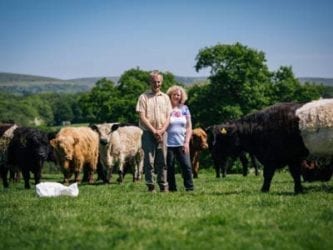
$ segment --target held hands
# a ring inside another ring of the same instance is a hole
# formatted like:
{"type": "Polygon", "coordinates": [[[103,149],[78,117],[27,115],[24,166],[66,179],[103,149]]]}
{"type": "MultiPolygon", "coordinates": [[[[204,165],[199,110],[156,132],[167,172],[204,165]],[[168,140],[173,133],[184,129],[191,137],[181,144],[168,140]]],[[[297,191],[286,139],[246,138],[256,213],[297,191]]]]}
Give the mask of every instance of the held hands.
{"type": "Polygon", "coordinates": [[[155,129],[153,132],[155,138],[159,143],[163,141],[163,135],[165,131],[164,131],[160,129],[155,129]]]}

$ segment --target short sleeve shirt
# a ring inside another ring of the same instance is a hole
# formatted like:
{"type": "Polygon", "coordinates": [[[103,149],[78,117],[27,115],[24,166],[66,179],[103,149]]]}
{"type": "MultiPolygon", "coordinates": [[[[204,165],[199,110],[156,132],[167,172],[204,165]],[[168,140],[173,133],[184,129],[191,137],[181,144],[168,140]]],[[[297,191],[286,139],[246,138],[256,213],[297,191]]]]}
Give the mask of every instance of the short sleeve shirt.
{"type": "MultiPolygon", "coordinates": [[[[151,91],[147,91],[139,96],[138,101],[136,107],[136,111],[140,113],[144,112],[151,125],[156,129],[162,128],[167,119],[170,115],[172,108],[170,100],[168,95],[162,92],[156,94],[151,91]]],[[[139,121],[139,126],[144,130],[149,130],[144,124],[139,121]]]]}
{"type": "Polygon", "coordinates": [[[167,132],[168,137],[167,138],[167,146],[170,147],[176,147],[183,146],[185,141],[186,132],[186,128],[188,119],[191,119],[191,115],[189,109],[186,105],[182,105],[181,107],[177,107],[173,109],[170,118],[170,123],[167,132]]]}

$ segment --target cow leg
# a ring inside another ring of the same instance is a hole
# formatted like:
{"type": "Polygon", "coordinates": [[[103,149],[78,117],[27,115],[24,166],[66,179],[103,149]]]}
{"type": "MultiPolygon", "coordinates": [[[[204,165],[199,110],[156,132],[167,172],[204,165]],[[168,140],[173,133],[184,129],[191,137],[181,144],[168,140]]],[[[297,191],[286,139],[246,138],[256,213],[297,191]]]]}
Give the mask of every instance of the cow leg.
{"type": "Polygon", "coordinates": [[[220,170],[219,170],[222,174],[222,178],[225,178],[227,175],[228,163],[230,162],[227,160],[224,161],[219,164],[219,166],[220,170]]]}
{"type": "Polygon", "coordinates": [[[75,182],[81,183],[80,182],[79,176],[80,172],[79,170],[75,170],[74,175],[75,180],[74,178],[75,182]]]}
{"type": "Polygon", "coordinates": [[[41,169],[34,171],[34,175],[35,185],[39,184],[41,179],[41,169]]]}
{"type": "Polygon", "coordinates": [[[221,178],[221,169],[222,169],[220,165],[221,165],[223,164],[218,161],[219,160],[214,159],[214,163],[216,175],[216,178],[221,178]]]}
{"type": "Polygon", "coordinates": [[[303,188],[301,184],[301,164],[300,162],[298,163],[291,163],[288,165],[289,169],[290,172],[293,178],[294,182],[294,190],[295,194],[303,193],[303,188]]]}
{"type": "Polygon", "coordinates": [[[137,173],[137,180],[141,180],[142,179],[143,169],[143,159],[144,155],[143,150],[140,150],[137,155],[136,157],[137,173]]]}
{"type": "Polygon", "coordinates": [[[192,161],[193,177],[194,178],[198,178],[199,164],[199,154],[200,153],[196,152],[193,157],[192,161]]]}
{"type": "Polygon", "coordinates": [[[100,179],[104,182],[102,183],[109,183],[109,181],[107,177],[107,170],[104,164],[103,164],[99,161],[97,165],[97,171],[98,179],[100,179]]]}
{"type": "Polygon", "coordinates": [[[107,178],[108,182],[110,182],[112,177],[113,168],[112,164],[108,169],[107,178]]]}
{"type": "Polygon", "coordinates": [[[117,180],[119,183],[122,183],[124,178],[124,164],[122,160],[121,160],[119,164],[119,168],[118,172],[119,176],[117,180]]]}
{"type": "Polygon", "coordinates": [[[22,174],[24,179],[25,185],[25,189],[30,189],[30,182],[29,184],[30,176],[30,171],[27,169],[22,169],[22,174]]]}
{"type": "Polygon", "coordinates": [[[9,169],[6,166],[2,165],[0,166],[1,176],[3,180],[3,186],[4,188],[8,188],[9,186],[8,178],[7,177],[9,169]]]}
{"type": "Polygon", "coordinates": [[[63,169],[64,179],[64,184],[67,185],[69,184],[69,181],[72,175],[71,171],[69,169],[65,169],[64,171],[63,169]]]}
{"type": "Polygon", "coordinates": [[[83,176],[81,181],[84,182],[89,182],[89,170],[87,165],[86,164],[83,168],[83,176]]]}
{"type": "Polygon", "coordinates": [[[258,166],[257,162],[253,154],[250,154],[251,161],[252,165],[255,169],[255,175],[258,176],[259,175],[258,166]]]}
{"type": "Polygon", "coordinates": [[[273,176],[276,168],[272,166],[264,166],[264,172],[263,170],[264,174],[263,172],[264,177],[264,181],[263,185],[261,189],[262,192],[269,192],[270,187],[273,176]]]}
{"type": "Polygon", "coordinates": [[[239,157],[243,167],[242,172],[243,176],[247,176],[248,174],[248,160],[244,152],[242,152],[239,157]]]}

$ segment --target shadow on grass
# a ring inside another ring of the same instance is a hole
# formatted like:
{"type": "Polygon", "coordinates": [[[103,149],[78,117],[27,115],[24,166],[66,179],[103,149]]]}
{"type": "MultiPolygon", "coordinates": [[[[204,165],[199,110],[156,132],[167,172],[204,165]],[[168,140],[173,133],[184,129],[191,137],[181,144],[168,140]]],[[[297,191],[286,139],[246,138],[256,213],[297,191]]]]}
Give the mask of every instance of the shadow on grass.
{"type": "Polygon", "coordinates": [[[333,193],[333,186],[327,183],[322,183],[321,185],[311,186],[309,186],[303,187],[305,192],[320,192],[333,193]]]}
{"type": "Polygon", "coordinates": [[[259,193],[263,195],[268,194],[275,196],[292,196],[305,195],[309,193],[321,193],[319,192],[333,193],[333,186],[327,185],[328,184],[324,184],[320,186],[315,186],[303,187],[304,192],[299,194],[295,194],[294,191],[272,191],[265,193],[264,193],[259,190],[250,191],[246,190],[242,190],[226,191],[227,192],[222,191],[206,192],[202,192],[202,194],[212,195],[219,196],[240,195],[248,195],[259,194],[259,193]]]}

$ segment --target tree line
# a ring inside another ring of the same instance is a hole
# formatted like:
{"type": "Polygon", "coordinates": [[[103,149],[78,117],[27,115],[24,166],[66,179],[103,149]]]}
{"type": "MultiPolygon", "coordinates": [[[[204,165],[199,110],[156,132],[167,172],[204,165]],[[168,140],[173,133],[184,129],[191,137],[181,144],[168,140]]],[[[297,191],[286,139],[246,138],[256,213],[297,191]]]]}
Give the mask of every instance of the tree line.
{"type": "MultiPolygon", "coordinates": [[[[191,111],[194,127],[211,125],[220,123],[230,119],[235,119],[247,114],[278,102],[285,102],[294,101],[305,102],[323,97],[332,97],[332,89],[311,83],[301,84],[294,75],[291,66],[282,66],[276,71],[272,72],[268,69],[264,52],[253,49],[239,43],[231,44],[219,44],[201,49],[197,54],[195,68],[198,72],[203,69],[210,69],[210,75],[207,81],[202,81],[190,86],[185,85],[189,96],[187,103],[191,111]]],[[[83,93],[75,93],[71,94],[49,93],[32,94],[20,96],[0,92],[0,116],[2,122],[12,121],[25,126],[37,125],[50,126],[61,125],[64,120],[73,123],[83,123],[124,122],[136,124],[138,120],[138,116],[135,111],[136,102],[139,95],[149,88],[149,72],[136,67],[124,72],[117,83],[105,78],[98,80],[91,90],[83,93]]],[[[164,82],[161,89],[165,91],[173,84],[183,85],[176,81],[175,76],[170,72],[164,72],[164,82]]]]}

